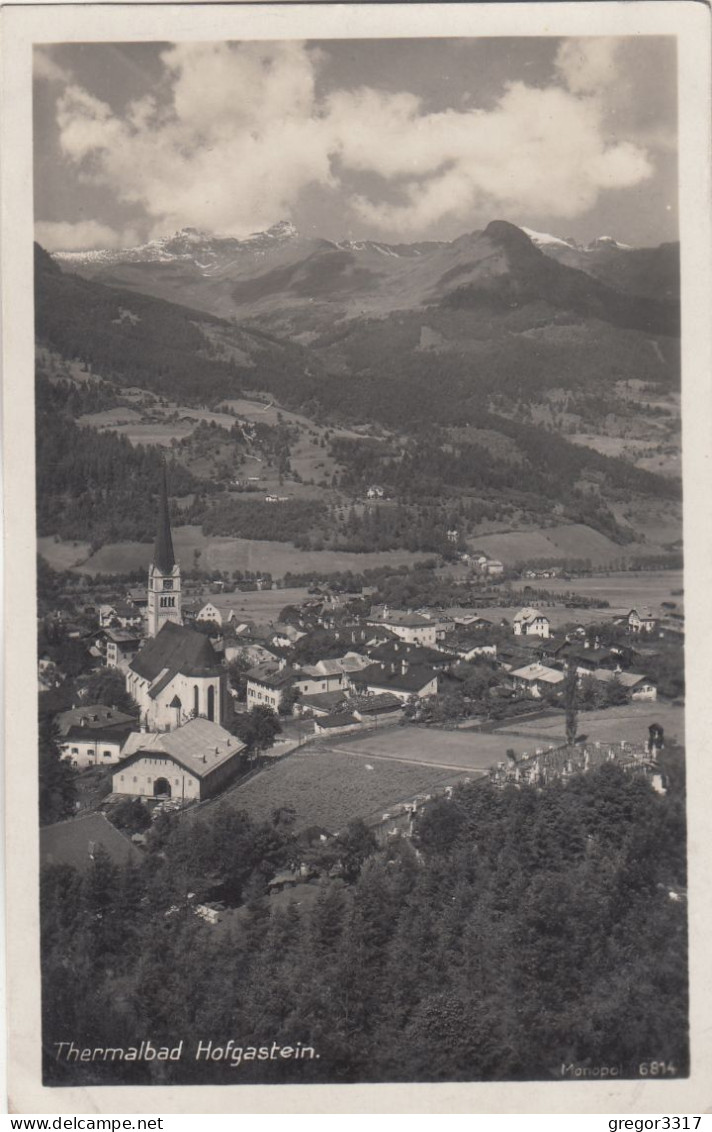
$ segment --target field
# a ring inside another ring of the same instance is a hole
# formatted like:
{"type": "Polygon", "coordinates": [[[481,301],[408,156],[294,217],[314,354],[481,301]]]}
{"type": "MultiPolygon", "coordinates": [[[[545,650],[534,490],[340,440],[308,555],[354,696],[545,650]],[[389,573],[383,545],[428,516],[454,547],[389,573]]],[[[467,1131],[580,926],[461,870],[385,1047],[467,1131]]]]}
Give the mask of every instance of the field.
{"type": "Polygon", "coordinates": [[[468,540],[471,549],[476,550],[498,559],[509,566],[519,561],[542,559],[589,558],[594,565],[604,565],[621,557],[621,548],[605,536],[586,526],[579,524],[554,526],[530,531],[513,531],[477,536],[468,540]]]}
{"type": "Polygon", "coordinates": [[[199,597],[191,595],[190,601],[199,600],[209,601],[219,609],[224,616],[234,609],[236,613],[242,613],[246,620],[252,620],[261,624],[268,624],[277,620],[282,609],[289,604],[299,604],[307,599],[308,591],[304,586],[274,590],[268,590],[219,594],[205,593],[199,597]]]}
{"type": "MultiPolygon", "coordinates": [[[[358,572],[379,566],[409,564],[425,557],[405,550],[360,554],[343,551],[302,551],[287,543],[216,536],[206,537],[198,526],[174,527],[173,538],[176,556],[184,569],[193,569],[195,552],[200,550],[199,567],[204,570],[267,572],[278,579],[286,573],[326,573],[349,570],[358,572]]],[[[153,543],[124,542],[106,545],[74,567],[78,572],[94,575],[98,573],[122,573],[139,569],[147,569],[153,552],[153,543]]]]}
{"type": "Polygon", "coordinates": [[[81,542],[55,540],[54,536],[45,536],[37,539],[37,551],[53,569],[59,571],[68,570],[78,566],[86,560],[92,551],[89,543],[81,542]]]}
{"type": "MultiPolygon", "coordinates": [[[[609,602],[611,609],[602,612],[609,617],[618,612],[626,612],[633,608],[649,609],[654,613],[660,613],[662,601],[676,601],[679,612],[683,609],[684,599],[682,595],[672,596],[675,592],[683,589],[683,572],[679,570],[662,571],[619,572],[602,575],[569,579],[543,579],[538,582],[513,582],[513,588],[520,591],[527,585],[538,586],[554,594],[570,592],[609,602]]],[[[577,611],[569,611],[569,619],[576,619],[577,611]]],[[[590,611],[585,611],[587,619],[590,611]]]]}
{"type": "Polygon", "coordinates": [[[365,736],[352,739],[348,737],[329,745],[335,753],[368,759],[386,759],[423,766],[435,766],[444,770],[480,772],[487,769],[504,757],[507,749],[511,748],[520,753],[531,749],[531,740],[525,737],[500,736],[499,732],[483,733],[470,729],[456,730],[444,730],[429,727],[406,726],[373,731],[365,736]]]}
{"type": "MultiPolygon", "coordinates": [[[[296,812],[295,830],[315,825],[335,833],[357,816],[374,823],[393,805],[471,777],[461,772],[374,757],[368,758],[317,747],[293,753],[258,773],[255,777],[222,796],[221,802],[245,811],[257,821],[268,820],[275,807],[292,806],[296,812]]],[[[205,810],[201,806],[196,817],[205,810]]]]}

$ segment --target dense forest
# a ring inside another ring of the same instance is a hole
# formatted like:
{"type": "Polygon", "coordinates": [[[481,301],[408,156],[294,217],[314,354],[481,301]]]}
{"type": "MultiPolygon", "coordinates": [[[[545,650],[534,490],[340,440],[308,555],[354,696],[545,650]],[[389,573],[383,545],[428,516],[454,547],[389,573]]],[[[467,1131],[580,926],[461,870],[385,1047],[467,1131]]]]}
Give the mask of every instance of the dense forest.
{"type": "MultiPolygon", "coordinates": [[[[36,379],[36,426],[38,439],[36,453],[37,528],[39,535],[58,535],[63,538],[88,541],[97,546],[104,542],[126,539],[151,540],[155,534],[157,495],[163,458],[161,450],[154,447],[132,446],[128,439],[113,432],[100,433],[91,427],[80,427],[69,413],[66,404],[77,396],[69,385],[51,383],[41,372],[36,379]]],[[[196,486],[192,475],[177,463],[171,463],[169,471],[172,493],[178,495],[190,492],[196,486]]]]}
{"type": "Polygon", "coordinates": [[[208,822],[163,818],[155,826],[142,864],[120,869],[100,852],[83,875],[66,866],[47,866],[42,875],[44,1070],[46,1083],[234,1083],[557,1079],[564,1063],[619,1066],[623,1077],[637,1077],[639,1063],[656,1057],[676,1076],[688,1073],[684,800],[680,752],[668,753],[669,791],[661,797],[644,781],[611,766],[538,790],[469,785],[429,805],[416,826],[414,844],[401,839],[379,848],[367,828],[357,821],[328,843],[293,834],[282,812],[262,826],[229,808],[218,808],[208,822]],[[148,1037],[156,1046],[185,1042],[180,1062],[69,1065],[56,1059],[54,1043],[70,1038],[83,1047],[131,1046],[148,1037]],[[196,1042],[210,1038],[216,1044],[313,1046],[319,1059],[229,1063],[195,1061],[196,1042]],[[297,861],[308,861],[322,872],[315,900],[276,907],[265,893],[269,876],[297,861]],[[240,908],[226,934],[196,918],[185,894],[212,891],[218,884],[240,908]]]}

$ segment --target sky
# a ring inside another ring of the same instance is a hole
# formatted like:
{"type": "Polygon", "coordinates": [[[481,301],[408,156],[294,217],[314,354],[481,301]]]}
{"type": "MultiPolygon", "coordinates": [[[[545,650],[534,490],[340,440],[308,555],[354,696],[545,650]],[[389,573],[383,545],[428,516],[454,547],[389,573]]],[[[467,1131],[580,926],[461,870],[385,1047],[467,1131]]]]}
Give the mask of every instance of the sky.
{"type": "Polygon", "coordinates": [[[287,219],[308,237],[396,242],[453,238],[499,219],[585,243],[603,234],[640,247],[677,239],[677,162],[676,47],[674,37],[640,36],[620,38],[496,38],[55,44],[34,49],[35,218],[37,240],[50,250],[132,246],[189,227],[242,238],[287,219]]]}

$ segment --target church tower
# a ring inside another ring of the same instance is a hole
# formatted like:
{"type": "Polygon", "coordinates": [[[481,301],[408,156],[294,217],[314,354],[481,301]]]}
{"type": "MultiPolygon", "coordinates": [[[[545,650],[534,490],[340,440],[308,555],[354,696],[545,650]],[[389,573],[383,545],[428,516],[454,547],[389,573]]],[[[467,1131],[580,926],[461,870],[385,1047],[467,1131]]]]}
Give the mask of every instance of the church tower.
{"type": "Polygon", "coordinates": [[[181,590],[180,567],[175,561],[169,516],[166,471],[164,464],[160,491],[158,525],[153,560],[148,573],[147,610],[147,628],[149,637],[155,637],[166,622],[182,623],[181,610],[181,590]]]}

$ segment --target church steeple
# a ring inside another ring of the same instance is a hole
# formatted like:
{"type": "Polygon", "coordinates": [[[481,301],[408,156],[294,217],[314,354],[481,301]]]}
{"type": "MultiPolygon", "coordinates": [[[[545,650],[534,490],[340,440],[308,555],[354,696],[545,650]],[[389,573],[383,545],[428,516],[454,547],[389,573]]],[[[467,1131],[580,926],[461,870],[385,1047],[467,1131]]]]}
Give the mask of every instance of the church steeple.
{"type": "Polygon", "coordinates": [[[159,494],[159,508],[156,540],[154,550],[153,563],[149,566],[147,602],[147,628],[149,637],[155,637],[166,622],[181,623],[181,589],[180,568],[175,559],[170,525],[166,468],[163,464],[159,494]]]}
{"type": "Polygon", "coordinates": [[[161,485],[159,497],[159,506],[158,523],[153,562],[156,567],[164,574],[172,573],[175,562],[169,515],[166,467],[163,463],[161,485]]]}

